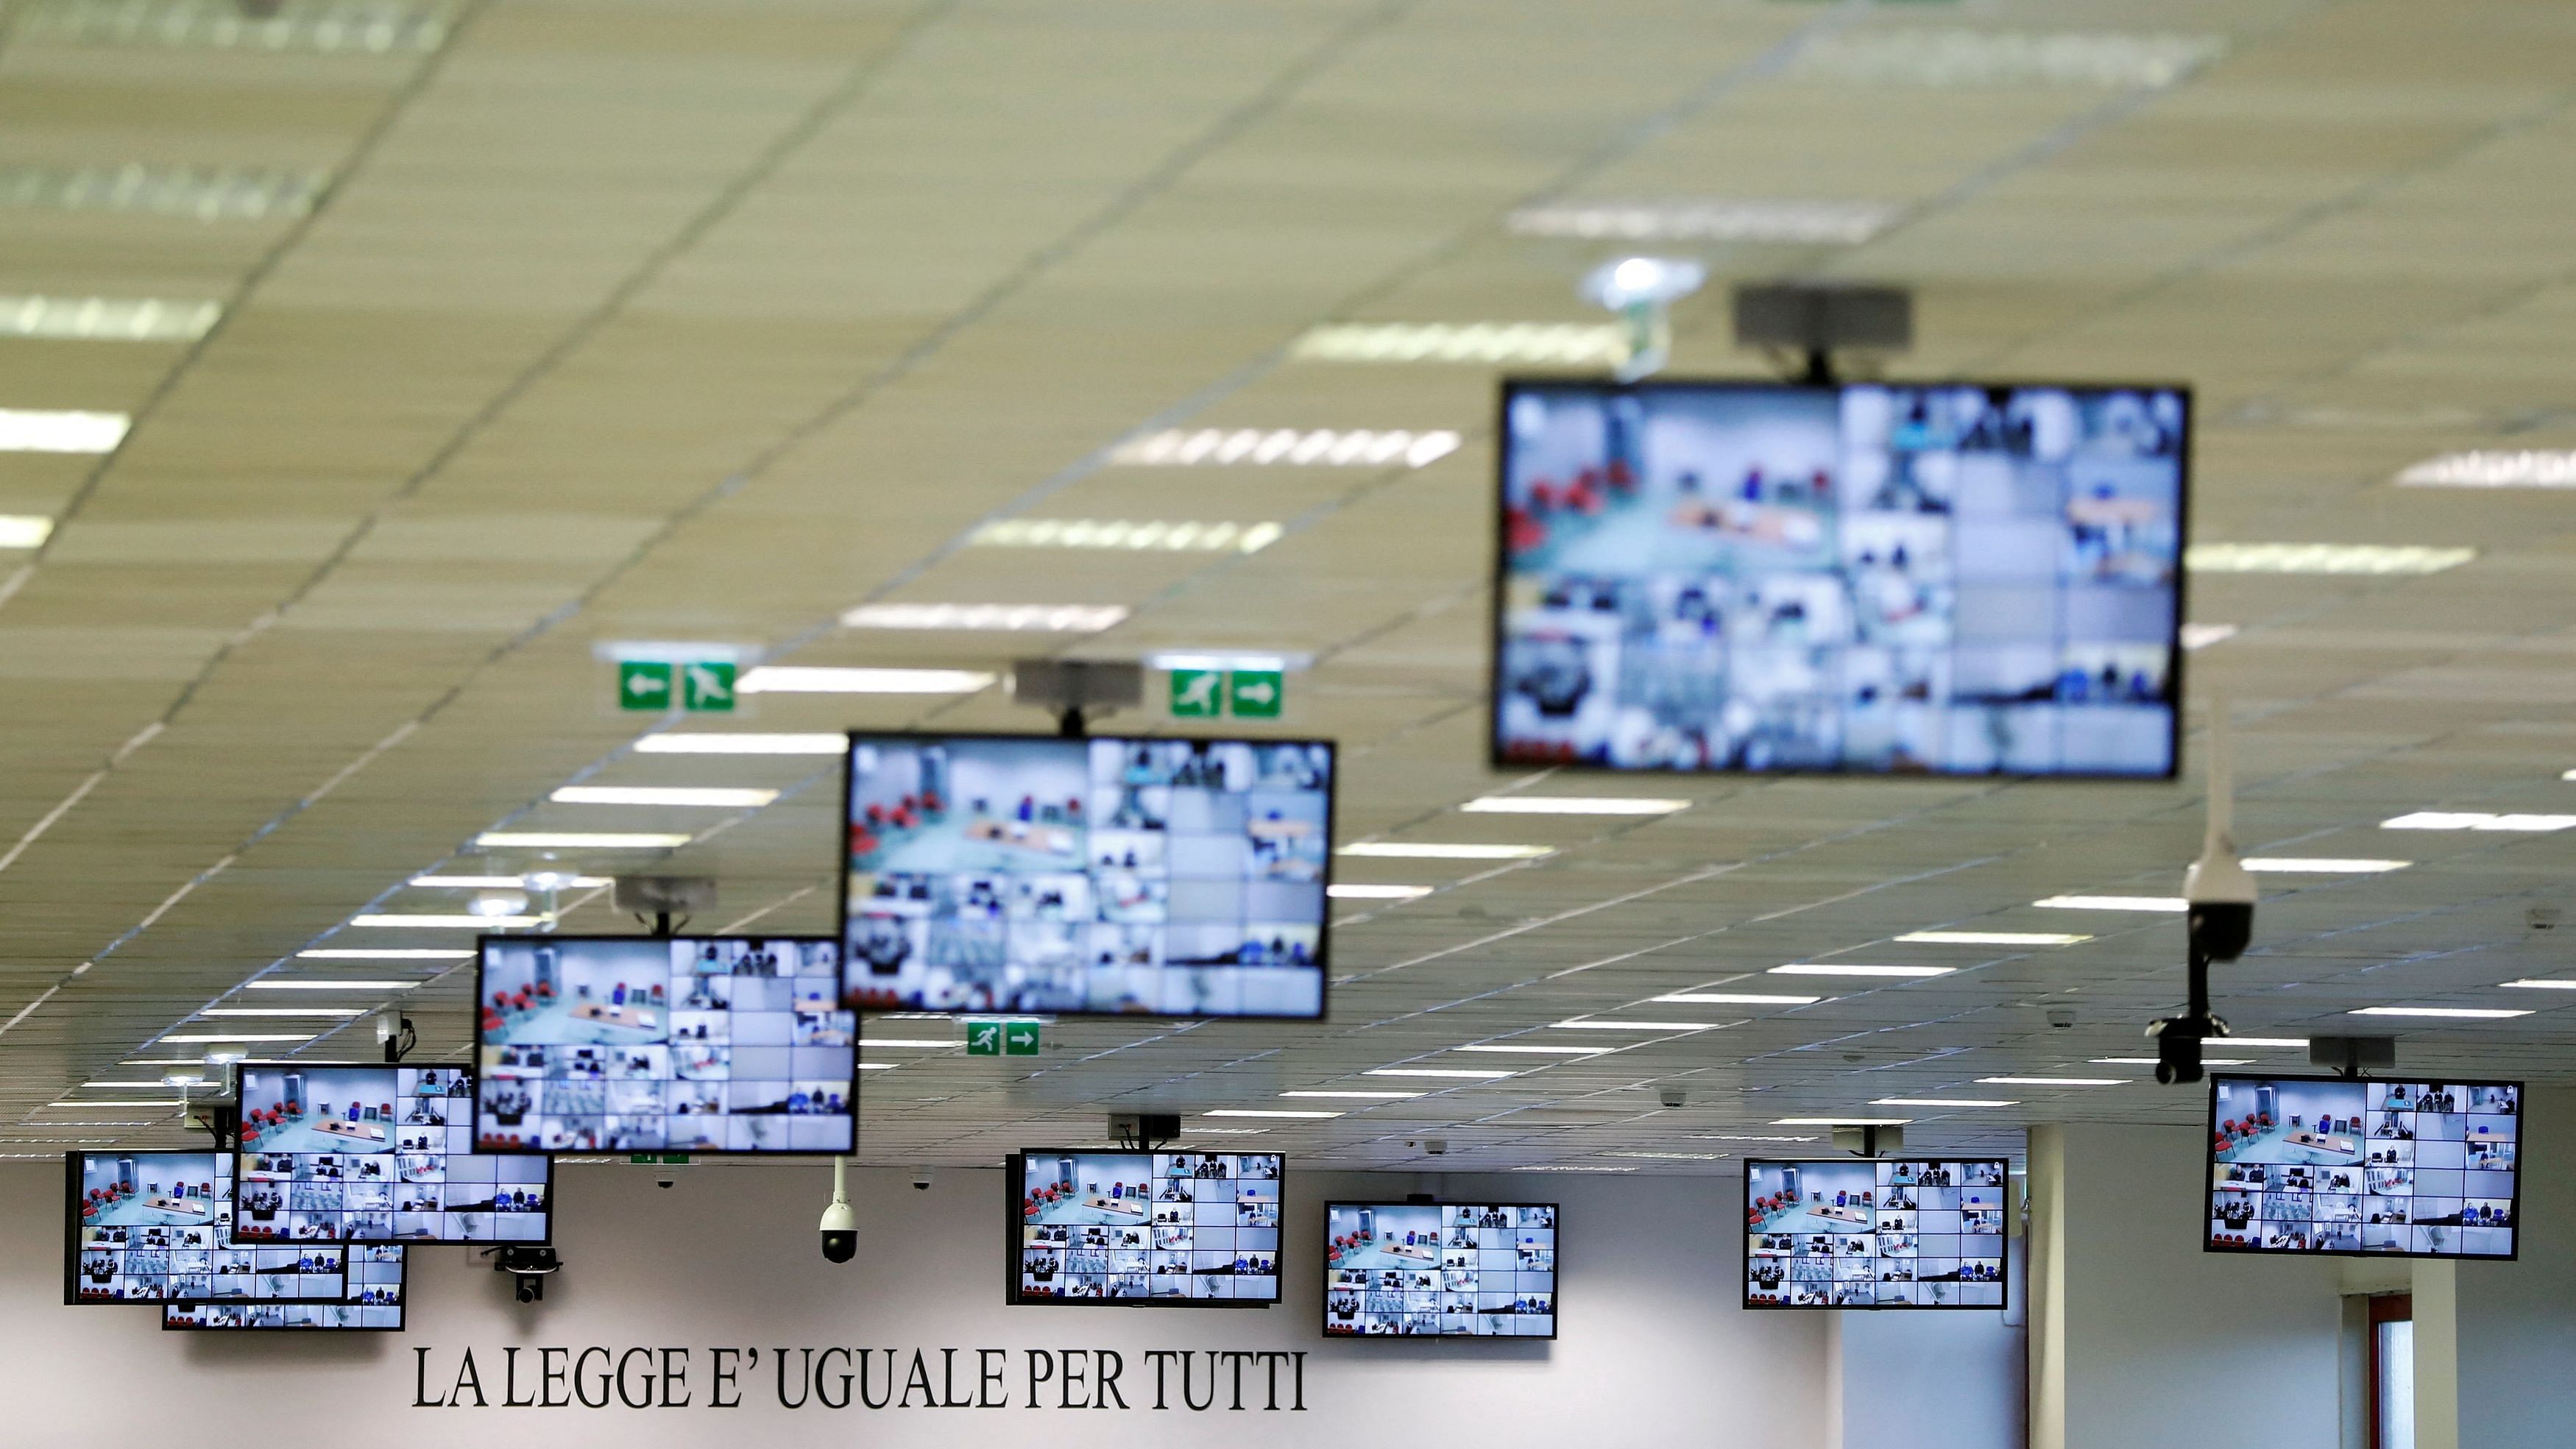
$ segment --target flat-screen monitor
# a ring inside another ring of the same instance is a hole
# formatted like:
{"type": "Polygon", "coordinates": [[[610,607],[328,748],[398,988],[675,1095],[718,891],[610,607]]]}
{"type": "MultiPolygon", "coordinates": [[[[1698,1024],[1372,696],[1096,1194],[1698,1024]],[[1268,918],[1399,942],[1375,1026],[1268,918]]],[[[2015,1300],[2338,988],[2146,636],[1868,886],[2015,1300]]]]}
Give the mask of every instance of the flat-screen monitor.
{"type": "Polygon", "coordinates": [[[849,742],[843,918],[847,1004],[857,1009],[1315,1019],[1323,1015],[1335,746],[1319,741],[852,733],[849,742]]]}
{"type": "Polygon", "coordinates": [[[405,1326],[403,1247],[362,1246],[349,1248],[353,1275],[348,1301],[331,1303],[237,1303],[164,1306],[164,1331],[232,1331],[236,1330],[401,1331],[405,1326]]]}
{"type": "Polygon", "coordinates": [[[403,1248],[353,1248],[334,1242],[271,1244],[234,1238],[233,1154],[213,1151],[104,1151],[66,1156],[66,1302],[80,1304],[340,1304],[363,1301],[352,1293],[390,1283],[393,1303],[400,1303],[403,1248]]]}
{"type": "Polygon", "coordinates": [[[2006,1211],[2009,1164],[2002,1158],[1941,1158],[1746,1161],[1745,1307],[1752,1308],[2000,1309],[2006,1305],[2006,1211]]]}
{"type": "Polygon", "coordinates": [[[1014,1304],[1097,1304],[1135,1306],[1267,1307],[1279,1301],[1284,1158],[1281,1154],[1183,1151],[1139,1152],[1028,1149],[1006,1161],[1007,1302],[1014,1304]]]}
{"type": "Polygon", "coordinates": [[[501,936],[481,940],[476,1046],[480,1083],[473,1130],[478,1150],[486,1153],[681,1151],[693,1153],[847,1153],[853,1146],[856,1013],[841,1007],[838,943],[822,938],[501,936]]]}
{"type": "Polygon", "coordinates": [[[2173,778],[2179,761],[2177,676],[2191,395],[2173,386],[1510,382],[1504,389],[1491,749],[1495,762],[1684,771],[1796,771],[2173,778]]]}
{"type": "Polygon", "coordinates": [[[1556,1337],[1559,1208],[1554,1204],[1463,1204],[1332,1202],[1326,1208],[1324,1331],[1328,1336],[1556,1337]]]}
{"type": "Polygon", "coordinates": [[[2517,1255],[2521,1083],[2504,1081],[2323,1079],[2217,1073],[2211,1076],[2211,1177],[2203,1227],[2206,1251],[2511,1259],[2517,1255]]]}
{"type": "Polygon", "coordinates": [[[552,1158],[479,1154],[473,1150],[474,1077],[467,1069],[359,1064],[246,1065],[239,1070],[241,1129],[234,1232],[237,1240],[367,1243],[516,1243],[548,1240],[552,1158]]]}

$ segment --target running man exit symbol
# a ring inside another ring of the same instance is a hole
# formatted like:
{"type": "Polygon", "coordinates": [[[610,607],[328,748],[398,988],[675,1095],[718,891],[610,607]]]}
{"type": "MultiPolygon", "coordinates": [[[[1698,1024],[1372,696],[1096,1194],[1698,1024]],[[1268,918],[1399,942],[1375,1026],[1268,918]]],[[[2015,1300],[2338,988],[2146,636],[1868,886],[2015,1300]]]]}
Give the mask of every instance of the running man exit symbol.
{"type": "Polygon", "coordinates": [[[1242,718],[1274,718],[1279,716],[1284,700],[1284,678],[1281,672],[1273,670],[1235,670],[1228,674],[1228,704],[1231,715],[1242,718]]]}
{"type": "Polygon", "coordinates": [[[1170,675],[1170,714],[1175,717],[1214,717],[1222,712],[1221,686],[1225,677],[1215,669],[1174,669],[1170,675]]]}
{"type": "Polygon", "coordinates": [[[619,704],[623,709],[661,711],[669,709],[672,700],[673,666],[665,662],[626,661],[619,665],[619,704]]]}
{"type": "Polygon", "coordinates": [[[1033,1056],[1040,1054],[1042,1025],[1039,1021],[1012,1021],[1005,1026],[1005,1047],[1007,1055],[1020,1056],[1033,1056]]]}
{"type": "Polygon", "coordinates": [[[689,712],[731,712],[735,706],[735,686],[736,666],[729,662],[693,661],[680,666],[684,685],[683,701],[689,712]]]}
{"type": "Polygon", "coordinates": [[[987,1020],[969,1020],[966,1030],[966,1054],[970,1056],[998,1056],[1002,1054],[1003,1022],[987,1020]]]}

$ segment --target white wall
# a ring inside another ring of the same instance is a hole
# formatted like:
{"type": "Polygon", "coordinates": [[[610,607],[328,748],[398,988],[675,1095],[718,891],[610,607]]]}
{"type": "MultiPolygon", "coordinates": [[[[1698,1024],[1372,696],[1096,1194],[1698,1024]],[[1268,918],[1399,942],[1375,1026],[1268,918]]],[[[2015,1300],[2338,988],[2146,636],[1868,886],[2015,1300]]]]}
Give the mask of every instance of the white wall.
{"type": "MultiPolygon", "coordinates": [[[[859,1172],[852,1183],[864,1227],[862,1262],[833,1268],[814,1249],[829,1174],[819,1167],[694,1167],[663,1192],[641,1168],[564,1167],[557,1237],[569,1265],[540,1307],[516,1307],[502,1281],[461,1248],[414,1250],[410,1331],[399,1335],[162,1334],[151,1309],[60,1306],[60,1168],[15,1163],[0,1172],[0,1373],[8,1391],[0,1441],[13,1446],[96,1445],[101,1422],[155,1425],[147,1437],[308,1444],[361,1441],[320,1424],[362,1425],[369,1445],[709,1445],[711,1434],[787,1444],[842,1442],[860,1434],[885,1447],[1040,1442],[1054,1449],[1133,1445],[1200,1426],[1244,1446],[1472,1444],[1491,1449],[1718,1443],[1825,1449],[1826,1315],[1742,1312],[1733,1178],[1449,1178],[1446,1196],[1553,1197],[1565,1203],[1561,1336],[1554,1344],[1322,1340],[1314,1259],[1292,1261],[1287,1303],[1268,1312],[1002,1306],[999,1174],[943,1171],[925,1194],[902,1173],[859,1172]],[[960,1397],[971,1397],[977,1348],[1007,1349],[1011,1408],[777,1408],[771,1349],[926,1348],[959,1348],[960,1397]],[[517,1345],[524,1387],[546,1346],[687,1348],[691,1408],[502,1408],[504,1349],[517,1345]],[[1150,1349],[1304,1350],[1306,1412],[1264,1410],[1258,1361],[1248,1409],[1183,1410],[1152,1411],[1150,1349]],[[1130,1409],[1024,1408],[1028,1349],[1115,1348],[1130,1409]],[[429,1349],[431,1397],[444,1397],[469,1346],[492,1408],[415,1408],[415,1349],[429,1349]],[[760,1348],[734,1411],[705,1408],[713,1346],[760,1348]]],[[[1290,1181],[1290,1244],[1313,1243],[1327,1193],[1402,1195],[1417,1179],[1299,1173],[1290,1181]]],[[[1883,1315],[1860,1331],[1869,1342],[1902,1342],[1905,1326],[1883,1315]]]]}
{"type": "Polygon", "coordinates": [[[2536,1085],[2527,1095],[2521,1147],[2523,1179],[2518,1261],[2511,1263],[2459,1263],[2455,1270],[2457,1444],[2474,1449],[2558,1449],[2576,1439],[2576,1295],[2576,1088],[2536,1085]]]}
{"type": "Polygon", "coordinates": [[[2033,1284],[2056,1284],[2057,1299],[2034,1304],[2033,1377],[2044,1385],[2064,1385],[2034,1399],[2033,1445],[2072,1449],[2173,1449],[2176,1445],[2261,1446],[2265,1449],[2334,1449],[2339,1440],[2339,1276],[2335,1260],[2213,1255],[2200,1250],[2204,1142],[2197,1128],[2054,1126],[2034,1129],[2031,1155],[2034,1216],[2032,1271],[2033,1284]]]}

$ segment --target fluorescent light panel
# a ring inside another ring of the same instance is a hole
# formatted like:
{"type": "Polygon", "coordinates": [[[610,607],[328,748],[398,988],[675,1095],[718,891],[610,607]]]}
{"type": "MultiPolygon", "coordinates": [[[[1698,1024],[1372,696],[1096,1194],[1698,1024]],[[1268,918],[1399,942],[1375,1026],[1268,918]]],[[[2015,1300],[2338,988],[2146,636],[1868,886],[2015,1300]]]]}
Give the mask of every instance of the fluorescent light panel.
{"type": "Polygon", "coordinates": [[[266,1018],[328,1018],[345,1020],[365,1014],[361,1009],[353,1008],[321,1007],[238,1008],[208,1007],[195,1014],[201,1018],[230,1018],[243,1017],[266,1018]]]}
{"type": "Polygon", "coordinates": [[[1118,445],[1107,458],[1111,464],[1145,466],[1243,465],[1382,466],[1399,463],[1416,469],[1456,451],[1464,440],[1455,431],[1243,429],[1211,429],[1159,431],[1118,445]]]}
{"type": "Polygon", "coordinates": [[[270,169],[109,163],[71,166],[24,165],[0,167],[0,207],[34,210],[127,212],[187,217],[206,222],[300,216],[308,213],[329,182],[328,173],[279,171],[270,169]]]}
{"type": "Polygon", "coordinates": [[[2016,1099],[1973,1099],[1893,1097],[1873,1100],[1871,1105],[1884,1106],[1934,1108],[2001,1108],[2019,1105],[2016,1099]]]}
{"type": "Polygon", "coordinates": [[[1296,339],[1290,356],[1303,361],[1386,363],[1553,364],[1576,365],[1616,364],[1627,359],[1629,340],[1623,328],[1606,324],[1521,323],[1340,323],[1315,327],[1296,339]]]}
{"type": "Polygon", "coordinates": [[[2062,895],[2037,900],[2032,903],[2036,908],[2131,912],[2181,913],[2188,911],[2189,901],[2180,897],[2119,896],[2114,895],[2062,895]]]}
{"type": "Polygon", "coordinates": [[[0,452],[98,455],[112,452],[122,440],[131,422],[127,414],[71,410],[0,409],[0,452]]]}
{"type": "Polygon", "coordinates": [[[2239,633],[2239,626],[2225,623],[2185,623],[2179,630],[2179,642],[2186,651],[2196,651],[2223,642],[2239,633]]]}
{"type": "Polygon", "coordinates": [[[1834,1117],[1786,1117],[1775,1120],[1774,1125],[1843,1127],[1848,1126],[1897,1126],[1910,1124],[1913,1119],[1907,1118],[1838,1116],[1834,1117]]]}
{"type": "Polygon", "coordinates": [[[1030,604],[884,603],[863,605],[841,615],[842,627],[857,629],[982,632],[1096,633],[1125,622],[1131,610],[1120,605],[1030,604]]]}
{"type": "Polygon", "coordinates": [[[1392,1067],[1366,1070],[1363,1075],[1390,1077],[1452,1079],[1459,1080],[1497,1080],[1514,1076],[1519,1074],[1511,1070],[1419,1068],[1392,1067]]]}
{"type": "Polygon", "coordinates": [[[1218,1109],[1200,1113],[1204,1117],[1226,1118],[1311,1119],[1330,1119],[1345,1115],[1339,1111],[1316,1110],[1258,1109],[1218,1109]]]}
{"type": "Polygon", "coordinates": [[[1552,854],[1552,847],[1531,845],[1401,842],[1366,842],[1339,847],[1336,853],[1345,857],[1492,860],[1534,859],[1552,854]]]}
{"type": "Polygon", "coordinates": [[[966,541],[975,546],[1183,552],[1256,552],[1279,540],[1285,530],[1275,522],[1054,519],[1006,519],[979,526],[966,541]]]}
{"type": "Polygon", "coordinates": [[[161,1043],[235,1043],[258,1042],[299,1042],[314,1040],[320,1033],[251,1033],[226,1031],[212,1033],[192,1034],[170,1033],[155,1039],[161,1043]]]}
{"type": "Polygon", "coordinates": [[[1612,1048],[1507,1044],[1475,1044],[1455,1047],[1449,1050],[1475,1053],[1581,1056],[1608,1054],[1612,1048]]]}
{"type": "Polygon", "coordinates": [[[2576,979],[2533,979],[2527,978],[2508,981],[2499,984],[2504,988],[2565,990],[2576,990],[2576,979]]]}
{"type": "MultiPolygon", "coordinates": [[[[2153,1066],[2161,1064],[2158,1057],[2107,1057],[2088,1059],[2094,1064],[2109,1064],[2153,1066]]],[[[2255,1059],[2203,1057],[2203,1066],[2232,1066],[2252,1064],[2255,1059]]]]}
{"type": "Polygon", "coordinates": [[[1727,1159],[1731,1154],[1719,1153],[1700,1153],[1669,1151],[1605,1151],[1599,1156],[1628,1159],[1713,1161],[1727,1159]]]}
{"type": "Polygon", "coordinates": [[[1948,89],[2054,87],[2147,91],[2175,85],[2225,52],[2226,37],[2213,34],[2013,31],[2009,30],[1877,28],[1823,34],[1800,47],[1792,62],[1792,76],[1801,79],[1824,79],[1873,88],[1901,85],[1948,89]]]}
{"type": "Polygon", "coordinates": [[[0,336],[45,340],[192,341],[205,335],[222,313],[221,304],[213,301],[190,302],[141,299],[15,295],[0,297],[0,336]]]}
{"type": "Polygon", "coordinates": [[[544,923],[549,917],[529,915],[420,914],[369,913],[352,917],[349,924],[355,928],[380,929],[494,929],[532,926],[544,923]]]}
{"type": "Polygon", "coordinates": [[[73,3],[30,7],[15,39],[67,46],[323,53],[423,53],[437,49],[447,35],[453,7],[446,4],[389,4],[367,0],[306,0],[297,5],[260,7],[196,3],[73,3]]]}
{"type": "Polygon", "coordinates": [[[1461,812],[1506,814],[1634,816],[1668,814],[1687,809],[1692,802],[1687,800],[1634,797],[1595,797],[1502,795],[1474,798],[1460,805],[1461,812]]]}
{"type": "Polygon", "coordinates": [[[54,525],[50,518],[39,515],[0,515],[0,549],[34,549],[42,546],[50,536],[54,525]]]}
{"type": "Polygon", "coordinates": [[[2348,1015],[2476,1020],[2515,1018],[2535,1014],[2527,1009],[2384,1006],[2353,1009],[2348,1015]]]}
{"type": "Polygon", "coordinates": [[[2288,874],[2374,874],[2406,868],[2412,861],[2388,859],[2356,858],[2252,857],[2240,862],[2249,872],[2288,874]]]}
{"type": "Polygon", "coordinates": [[[1869,201],[1712,198],[1568,202],[1520,208],[1507,217],[1507,230],[1520,235],[1593,239],[1650,240],[1671,239],[1761,243],[1851,245],[1863,244],[1891,224],[1900,211],[1895,205],[1869,201]]]}
{"type": "Polygon", "coordinates": [[[2308,1038],[2278,1038],[2229,1035],[2221,1039],[2229,1047],[2292,1048],[2301,1049],[2309,1048],[2310,1042],[2308,1038]]]}
{"type": "MultiPolygon", "coordinates": [[[[415,887],[512,890],[537,888],[530,877],[511,875],[477,876],[473,875],[422,875],[408,882],[415,887]]],[[[613,884],[613,877],[597,876],[574,876],[564,883],[564,888],[604,887],[613,884]]]]}
{"type": "Polygon", "coordinates": [[[2551,814],[2424,811],[2384,820],[2381,828],[2396,830],[2472,831],[2499,832],[2548,833],[2576,826],[2576,814],[2551,814]]]}
{"type": "Polygon", "coordinates": [[[1722,1028],[1723,1023],[1668,1021],[1648,1021],[1593,1018],[1579,1018],[1550,1023],[1551,1030],[1616,1030],[1658,1032],[1687,1032],[1722,1028]]]}
{"type": "Polygon", "coordinates": [[[1415,899],[1431,893],[1432,887],[1395,885],[1337,883],[1327,887],[1327,897],[1337,899],[1405,900],[1415,899]]]}
{"type": "Polygon", "coordinates": [[[1418,1091],[1316,1090],[1286,1091],[1277,1094],[1283,1098],[1393,1100],[1418,1098],[1426,1094],[1418,1091]]]}
{"type": "Polygon", "coordinates": [[[2200,573],[2319,575],[2418,575],[2436,573],[2464,564],[2478,556],[2476,548],[2409,545],[2353,545],[2278,543],[2211,543],[2191,545],[2185,552],[2185,569],[2200,573]]]}
{"type": "Polygon", "coordinates": [[[739,694],[784,693],[919,695],[976,693],[993,685],[999,677],[991,672],[953,669],[804,667],[796,666],[758,666],[739,677],[736,687],[739,694]]]}
{"type": "Polygon", "coordinates": [[[1956,968],[1919,966],[1826,963],[1793,963],[1770,968],[1767,974],[1802,975],[1843,977],[1917,979],[1952,974],[1956,968]]]}
{"type": "Polygon", "coordinates": [[[1708,992],[1686,992],[1658,996],[1650,999],[1658,1003],[1679,1004],[1801,1005],[1814,1004],[1826,999],[1818,996],[1776,994],[1708,992]]]}
{"type": "Polygon", "coordinates": [[[2070,1087],[2122,1085],[2129,1079],[2023,1076],[1995,1076],[1976,1079],[1982,1084],[2001,1085],[2055,1086],[2070,1087]]]}
{"type": "Polygon", "coordinates": [[[345,990],[349,991],[406,990],[422,983],[417,980],[302,979],[287,978],[265,978],[242,983],[245,990],[345,990]]]}
{"type": "Polygon", "coordinates": [[[2093,939],[2088,934],[2032,933],[1939,930],[1908,933],[1893,938],[1901,943],[2017,946],[2060,946],[2076,944],[2093,939]]]}
{"type": "Polygon", "coordinates": [[[2576,489],[2576,450],[2476,450],[2444,455],[2407,467],[2394,480],[2402,486],[2576,489]]]}
{"type": "Polygon", "coordinates": [[[641,737],[633,746],[638,754],[831,756],[843,753],[848,747],[848,737],[839,734],[741,733],[660,733],[641,737]]]}
{"type": "Polygon", "coordinates": [[[319,960],[453,960],[472,959],[476,954],[473,950],[451,948],[317,948],[297,951],[296,959],[319,960]]]}
{"type": "Polygon", "coordinates": [[[684,833],[636,832],[494,831],[478,835],[476,845],[488,849],[672,849],[688,844],[694,836],[684,833]]]}
{"type": "Polygon", "coordinates": [[[861,1048],[919,1048],[942,1049],[961,1045],[959,1041],[948,1039],[912,1038],[864,1038],[858,1043],[861,1048]]]}
{"type": "Polygon", "coordinates": [[[775,801],[780,792],[768,788],[568,786],[550,792],[549,801],[564,804],[668,806],[702,808],[761,808],[775,801]]]}
{"type": "Polygon", "coordinates": [[[1805,1143],[1817,1141],[1816,1137],[1809,1135],[1721,1134],[1691,1134],[1694,1140],[1771,1143],[1805,1143]]]}

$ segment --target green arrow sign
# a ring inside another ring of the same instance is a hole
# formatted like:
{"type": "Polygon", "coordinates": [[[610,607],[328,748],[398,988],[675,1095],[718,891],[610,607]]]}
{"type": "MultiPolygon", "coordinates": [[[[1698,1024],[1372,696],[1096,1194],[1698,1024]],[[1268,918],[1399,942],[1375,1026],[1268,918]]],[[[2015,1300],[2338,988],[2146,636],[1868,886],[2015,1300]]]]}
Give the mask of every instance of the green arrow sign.
{"type": "Polygon", "coordinates": [[[664,711],[672,704],[673,668],[668,662],[626,661],[620,663],[618,675],[618,699],[621,709],[664,711]]]}
{"type": "Polygon", "coordinates": [[[969,1020],[966,1024],[966,1054],[970,1056],[998,1056],[1002,1054],[1003,1023],[995,1020],[969,1020]]]}
{"type": "Polygon", "coordinates": [[[1221,713],[1223,677],[1219,671],[1211,669],[1177,669],[1170,672],[1170,714],[1178,718],[1213,717],[1221,713]]]}
{"type": "Polygon", "coordinates": [[[1277,718],[1284,702],[1284,675],[1276,670],[1236,670],[1227,675],[1228,709],[1234,716],[1245,718],[1277,718]]]}
{"type": "Polygon", "coordinates": [[[735,707],[736,666],[731,662],[695,661],[681,666],[684,706],[690,712],[731,712],[735,707]]]}
{"type": "Polygon", "coordinates": [[[1042,1023],[1035,1021],[1012,1021],[1005,1025],[1005,1042],[1006,1054],[1014,1056],[1034,1056],[1041,1052],[1042,1023]]]}

